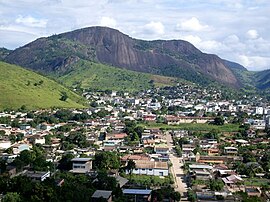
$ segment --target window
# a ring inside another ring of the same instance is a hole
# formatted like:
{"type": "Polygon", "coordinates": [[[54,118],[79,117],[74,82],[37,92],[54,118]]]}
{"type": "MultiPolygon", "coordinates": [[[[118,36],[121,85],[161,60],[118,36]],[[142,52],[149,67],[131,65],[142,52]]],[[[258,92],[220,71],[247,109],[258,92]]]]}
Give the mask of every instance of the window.
{"type": "Polygon", "coordinates": [[[149,169],[149,171],[152,171],[152,169],[149,169]]]}

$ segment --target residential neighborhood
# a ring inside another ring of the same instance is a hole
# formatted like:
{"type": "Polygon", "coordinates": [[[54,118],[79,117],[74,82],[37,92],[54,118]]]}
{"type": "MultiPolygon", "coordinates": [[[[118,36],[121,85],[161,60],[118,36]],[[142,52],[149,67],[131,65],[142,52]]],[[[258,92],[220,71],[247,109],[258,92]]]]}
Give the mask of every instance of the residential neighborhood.
{"type": "MultiPolygon", "coordinates": [[[[120,201],[252,201],[270,201],[270,104],[262,98],[244,95],[236,100],[235,96],[230,96],[230,92],[225,92],[212,88],[205,89],[199,86],[178,84],[178,86],[153,89],[136,93],[129,93],[109,91],[103,92],[84,92],[84,96],[89,100],[89,107],[84,109],[56,109],[31,111],[23,108],[17,111],[5,110],[0,113],[0,168],[1,180],[6,183],[0,183],[0,194],[12,191],[12,187],[7,187],[6,182],[19,186],[19,178],[27,178],[32,186],[41,186],[40,190],[50,189],[55,197],[62,192],[61,200],[65,200],[68,193],[74,193],[68,196],[75,201],[88,201],[120,201]],[[76,194],[86,192],[87,196],[76,194]]],[[[43,200],[50,196],[43,194],[43,200]]]]}

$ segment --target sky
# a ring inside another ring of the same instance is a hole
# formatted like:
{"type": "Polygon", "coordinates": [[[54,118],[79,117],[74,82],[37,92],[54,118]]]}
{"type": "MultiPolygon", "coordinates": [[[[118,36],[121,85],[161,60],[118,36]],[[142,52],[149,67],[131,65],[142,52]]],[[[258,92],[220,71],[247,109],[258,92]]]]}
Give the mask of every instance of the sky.
{"type": "Polygon", "coordinates": [[[0,0],[0,47],[4,47],[10,49],[14,49],[24,45],[40,37],[48,36],[90,26],[104,26],[114,28],[134,38],[149,40],[162,39],[180,39],[188,41],[204,52],[216,54],[222,58],[240,63],[250,70],[256,70],[270,69],[270,0],[0,0]]]}

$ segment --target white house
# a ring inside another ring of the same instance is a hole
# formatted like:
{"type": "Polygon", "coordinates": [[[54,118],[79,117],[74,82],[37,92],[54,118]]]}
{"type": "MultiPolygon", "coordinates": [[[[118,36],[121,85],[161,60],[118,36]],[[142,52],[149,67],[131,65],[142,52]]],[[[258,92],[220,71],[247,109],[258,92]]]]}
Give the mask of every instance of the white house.
{"type": "Polygon", "coordinates": [[[71,160],[73,164],[72,169],[71,171],[70,169],[70,172],[75,173],[85,173],[89,172],[92,168],[92,159],[90,158],[74,158],[71,160]]]}
{"type": "MultiPolygon", "coordinates": [[[[168,176],[169,174],[169,167],[167,163],[168,162],[163,162],[149,161],[141,160],[137,160],[135,161],[136,167],[132,172],[133,174],[144,175],[162,176],[168,176]]],[[[128,170],[126,170],[127,175],[128,174],[128,170]]]]}
{"type": "Polygon", "coordinates": [[[0,141],[0,150],[3,149],[4,150],[9,148],[10,146],[11,148],[11,142],[10,141],[6,141],[2,140],[4,141],[0,141]]]}
{"type": "Polygon", "coordinates": [[[263,115],[264,113],[264,108],[262,107],[256,107],[255,110],[255,114],[263,115]]]}
{"type": "Polygon", "coordinates": [[[169,148],[166,146],[156,146],[155,145],[154,150],[156,154],[161,154],[168,155],[169,153],[169,148]]]}

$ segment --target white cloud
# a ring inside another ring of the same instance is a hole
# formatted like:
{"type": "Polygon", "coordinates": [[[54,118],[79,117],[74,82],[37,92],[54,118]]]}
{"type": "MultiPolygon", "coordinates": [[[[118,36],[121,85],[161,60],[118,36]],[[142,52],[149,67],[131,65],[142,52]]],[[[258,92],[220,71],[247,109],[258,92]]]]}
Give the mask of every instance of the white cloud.
{"type": "Polygon", "coordinates": [[[203,51],[219,55],[222,58],[242,63],[248,65],[248,68],[255,69],[269,68],[270,48],[270,36],[268,32],[270,30],[269,15],[270,4],[269,0],[255,0],[251,1],[237,0],[207,0],[209,1],[195,0],[190,1],[182,0],[102,0],[96,1],[82,0],[78,1],[70,0],[0,0],[0,47],[4,46],[12,49],[25,44],[41,36],[47,36],[73,30],[84,27],[94,26],[98,25],[112,27],[120,30],[124,33],[136,38],[151,40],[156,39],[183,39],[192,43],[203,51]]]}
{"type": "Polygon", "coordinates": [[[187,41],[191,43],[196,46],[198,46],[202,40],[201,39],[199,36],[189,35],[181,37],[182,39],[187,41]]]}
{"type": "Polygon", "coordinates": [[[20,15],[15,21],[16,23],[26,25],[24,26],[34,27],[45,28],[47,24],[48,20],[46,19],[37,19],[31,16],[28,16],[30,15],[24,17],[20,15]]]}
{"type": "Polygon", "coordinates": [[[177,24],[176,27],[177,30],[190,31],[200,31],[208,29],[210,27],[207,25],[202,25],[199,20],[195,17],[193,17],[187,20],[185,20],[177,24]]]}
{"type": "Polygon", "coordinates": [[[229,35],[229,36],[225,38],[224,42],[227,44],[234,44],[239,43],[240,40],[238,36],[234,34],[233,35],[229,35]]]}
{"type": "Polygon", "coordinates": [[[240,62],[245,66],[250,69],[254,70],[258,70],[269,69],[270,67],[269,68],[270,61],[270,57],[253,56],[241,55],[239,57],[240,62]]]}
{"type": "Polygon", "coordinates": [[[143,30],[148,34],[159,35],[163,35],[165,33],[164,29],[164,25],[160,22],[151,21],[151,22],[145,25],[144,24],[143,30]]]}
{"type": "Polygon", "coordinates": [[[257,39],[259,36],[258,32],[256,31],[258,30],[252,29],[246,32],[246,34],[247,38],[250,39],[257,39]]]}
{"type": "Polygon", "coordinates": [[[100,21],[100,25],[103,26],[107,27],[116,28],[117,24],[116,20],[112,18],[108,17],[102,17],[100,21]]]}

